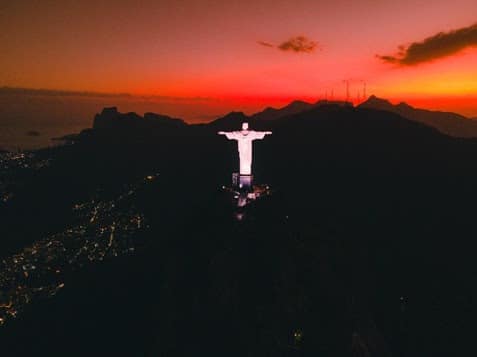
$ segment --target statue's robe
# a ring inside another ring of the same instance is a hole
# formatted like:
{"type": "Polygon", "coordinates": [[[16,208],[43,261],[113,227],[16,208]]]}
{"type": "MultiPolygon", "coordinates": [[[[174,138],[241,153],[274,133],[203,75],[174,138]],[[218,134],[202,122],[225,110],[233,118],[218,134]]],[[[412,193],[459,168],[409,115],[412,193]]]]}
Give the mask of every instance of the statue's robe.
{"type": "Polygon", "coordinates": [[[240,175],[251,175],[252,159],[252,140],[261,140],[269,133],[265,132],[252,131],[246,130],[241,131],[225,132],[226,137],[230,140],[238,140],[238,147],[240,162],[240,175]]]}

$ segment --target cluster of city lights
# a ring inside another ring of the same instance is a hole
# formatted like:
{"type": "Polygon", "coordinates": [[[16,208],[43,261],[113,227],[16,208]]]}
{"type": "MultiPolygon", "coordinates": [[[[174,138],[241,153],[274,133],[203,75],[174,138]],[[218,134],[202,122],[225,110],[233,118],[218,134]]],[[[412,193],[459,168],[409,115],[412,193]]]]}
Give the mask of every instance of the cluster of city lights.
{"type": "Polygon", "coordinates": [[[36,171],[49,166],[51,161],[49,158],[45,158],[31,152],[7,152],[3,153],[0,153],[0,205],[5,204],[13,198],[15,194],[15,186],[30,174],[36,171]]]}
{"type": "Polygon", "coordinates": [[[125,186],[121,194],[110,200],[102,200],[98,198],[76,204],[72,208],[75,218],[75,224],[60,232],[48,236],[25,248],[20,252],[12,256],[4,258],[0,263],[0,325],[4,324],[8,319],[16,317],[30,302],[39,298],[45,298],[55,296],[65,285],[65,273],[89,264],[120,255],[131,254],[136,248],[136,237],[139,232],[147,228],[144,215],[134,207],[134,197],[138,189],[156,178],[156,174],[145,178],[134,184],[125,186]]]}

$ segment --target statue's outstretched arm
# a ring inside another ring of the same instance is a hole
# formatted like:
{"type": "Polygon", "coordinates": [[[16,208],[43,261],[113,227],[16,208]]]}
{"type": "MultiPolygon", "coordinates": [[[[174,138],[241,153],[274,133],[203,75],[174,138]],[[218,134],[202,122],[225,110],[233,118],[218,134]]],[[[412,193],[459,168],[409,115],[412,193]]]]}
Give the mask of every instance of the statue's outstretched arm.
{"type": "Polygon", "coordinates": [[[259,140],[263,139],[266,135],[269,135],[273,133],[270,131],[265,131],[263,132],[253,132],[252,140],[259,140]]]}
{"type": "Polygon", "coordinates": [[[236,139],[236,137],[235,132],[227,132],[219,131],[218,134],[221,135],[225,135],[229,140],[236,139]]]}

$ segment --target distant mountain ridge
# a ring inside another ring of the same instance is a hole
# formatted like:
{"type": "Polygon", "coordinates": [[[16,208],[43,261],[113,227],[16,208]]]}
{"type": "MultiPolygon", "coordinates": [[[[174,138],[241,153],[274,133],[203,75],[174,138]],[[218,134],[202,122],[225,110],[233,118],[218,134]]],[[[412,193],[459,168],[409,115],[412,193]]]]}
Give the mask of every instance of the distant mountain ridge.
{"type": "MultiPolygon", "coordinates": [[[[255,128],[265,128],[269,122],[288,117],[293,117],[323,107],[367,109],[390,112],[409,120],[427,125],[436,129],[442,133],[455,137],[472,138],[477,136],[477,121],[455,113],[426,110],[413,107],[404,102],[394,105],[389,101],[372,95],[367,100],[356,107],[351,103],[343,101],[336,101],[320,100],[314,103],[296,100],[281,108],[268,107],[262,111],[249,116],[241,112],[231,112],[206,124],[199,124],[226,130],[238,130],[242,122],[248,121],[255,128]]],[[[145,113],[143,117],[133,112],[127,113],[119,113],[116,107],[107,107],[95,116],[93,128],[100,129],[128,127],[133,128],[149,128],[174,129],[189,126],[184,120],[164,115],[152,113],[145,113]]],[[[316,111],[315,115],[320,116],[320,112],[316,111]]]]}
{"type": "Polygon", "coordinates": [[[364,102],[359,105],[358,108],[379,110],[391,112],[399,115],[407,119],[425,124],[431,126],[448,135],[456,137],[464,137],[468,138],[473,137],[477,137],[477,122],[464,116],[455,113],[435,111],[415,108],[403,102],[396,105],[394,105],[387,100],[372,95],[364,102]]]}
{"type": "Polygon", "coordinates": [[[176,127],[182,127],[187,125],[182,119],[174,118],[164,115],[147,112],[143,117],[133,112],[125,113],[120,113],[117,109],[117,107],[108,107],[103,109],[101,113],[95,115],[93,125],[93,129],[105,129],[119,126],[127,124],[129,126],[143,127],[147,126],[176,127]]]}
{"type": "Polygon", "coordinates": [[[273,120],[278,119],[283,117],[300,113],[314,108],[319,106],[328,105],[348,106],[352,106],[352,103],[347,102],[343,101],[336,101],[320,100],[315,103],[310,103],[303,101],[296,100],[285,106],[281,108],[268,107],[264,110],[260,112],[254,114],[250,117],[257,120],[273,120]]]}
{"type": "Polygon", "coordinates": [[[304,101],[296,100],[281,108],[268,107],[262,111],[248,116],[242,112],[237,112],[233,111],[219,118],[212,121],[206,124],[215,127],[219,127],[223,130],[236,130],[240,128],[240,124],[246,121],[255,127],[265,127],[264,123],[299,114],[323,106],[353,107],[352,103],[341,101],[336,101],[320,100],[315,103],[309,103],[304,101]]]}
{"type": "Polygon", "coordinates": [[[222,130],[231,130],[238,129],[241,123],[246,121],[249,122],[253,122],[250,117],[246,115],[242,112],[233,112],[235,111],[229,113],[224,116],[214,120],[205,125],[219,128],[222,130]]]}

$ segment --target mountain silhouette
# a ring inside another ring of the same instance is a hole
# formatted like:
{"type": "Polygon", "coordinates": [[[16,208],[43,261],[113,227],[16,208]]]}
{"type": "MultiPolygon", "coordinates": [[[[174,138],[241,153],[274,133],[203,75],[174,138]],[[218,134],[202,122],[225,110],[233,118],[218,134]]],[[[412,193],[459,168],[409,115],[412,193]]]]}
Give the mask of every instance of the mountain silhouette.
{"type": "Polygon", "coordinates": [[[357,107],[381,110],[398,114],[407,119],[423,123],[436,128],[443,133],[456,137],[477,137],[477,122],[455,113],[447,112],[433,111],[422,109],[418,109],[411,106],[404,102],[394,105],[387,100],[372,95],[364,102],[357,107]]]}
{"type": "Polygon", "coordinates": [[[253,119],[265,121],[269,120],[273,120],[307,111],[319,106],[326,105],[352,106],[352,103],[348,103],[343,101],[336,101],[320,100],[315,103],[310,103],[302,101],[296,100],[285,106],[279,109],[275,108],[269,107],[262,111],[254,114],[251,116],[253,119]]]}
{"type": "Polygon", "coordinates": [[[336,101],[320,100],[315,103],[310,103],[298,100],[296,100],[281,108],[268,107],[262,111],[248,116],[241,112],[231,112],[222,117],[218,118],[207,124],[207,126],[221,128],[221,130],[239,130],[242,122],[247,122],[260,128],[266,128],[267,126],[266,122],[288,117],[322,106],[334,105],[343,107],[352,106],[352,103],[341,101],[336,101]]]}
{"type": "Polygon", "coordinates": [[[186,126],[186,123],[181,119],[174,118],[164,115],[146,112],[143,117],[133,112],[125,113],[120,113],[117,109],[117,107],[108,107],[103,109],[101,113],[97,114],[94,119],[93,126],[94,129],[105,129],[117,127],[127,127],[128,129],[137,128],[149,128],[153,127],[168,128],[174,128],[186,126]]]}
{"type": "Polygon", "coordinates": [[[240,130],[242,122],[253,122],[253,119],[249,117],[242,112],[230,112],[224,116],[212,121],[211,123],[205,124],[209,127],[220,128],[220,130],[240,130]]]}
{"type": "Polygon", "coordinates": [[[65,275],[66,288],[51,299],[39,300],[1,330],[0,343],[10,356],[64,356],[66,350],[77,356],[351,356],[410,356],[464,356],[475,347],[475,240],[476,165],[477,141],[448,137],[433,127],[382,109],[333,105],[321,105],[272,120],[257,120],[236,111],[208,124],[192,125],[161,116],[118,112],[116,108],[106,108],[96,116],[93,128],[79,136],[76,144],[49,149],[40,154],[54,157],[50,165],[36,172],[31,179],[14,183],[23,189],[8,205],[0,206],[2,253],[18,251],[27,240],[33,240],[69,226],[71,207],[94,193],[104,200],[115,187],[124,188],[125,183],[159,173],[134,199],[134,206],[144,214],[147,226],[135,251],[65,275]],[[234,206],[219,187],[230,184],[230,175],[238,166],[237,144],[216,134],[218,130],[239,129],[243,120],[254,120],[251,129],[270,129],[274,134],[254,144],[254,174],[257,182],[270,184],[274,194],[247,207],[248,220],[234,221],[234,206]]]}
{"type": "Polygon", "coordinates": [[[309,103],[302,101],[294,101],[282,108],[276,109],[277,108],[268,107],[264,110],[251,116],[254,118],[258,120],[272,120],[280,118],[289,115],[297,114],[297,113],[308,110],[314,107],[314,104],[309,103]]]}

